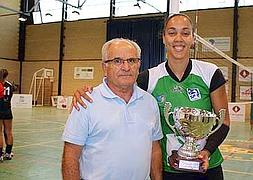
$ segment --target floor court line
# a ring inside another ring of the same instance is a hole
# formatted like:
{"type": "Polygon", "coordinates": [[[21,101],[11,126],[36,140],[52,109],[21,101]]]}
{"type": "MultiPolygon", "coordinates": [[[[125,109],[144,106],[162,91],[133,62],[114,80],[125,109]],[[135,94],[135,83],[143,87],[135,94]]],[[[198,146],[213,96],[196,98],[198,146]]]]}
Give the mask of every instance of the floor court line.
{"type": "MultiPolygon", "coordinates": [[[[0,169],[0,179],[7,180],[19,180],[22,176],[26,180],[31,180],[35,178],[29,172],[35,173],[37,177],[46,178],[50,180],[62,180],[60,171],[62,151],[64,142],[61,139],[65,123],[67,121],[68,113],[62,110],[59,110],[55,108],[45,107],[40,107],[38,108],[32,108],[28,114],[26,110],[18,109],[14,110],[14,146],[13,150],[15,155],[12,161],[2,163],[0,169]],[[45,153],[45,156],[37,156],[41,153],[45,153]],[[26,160],[30,160],[29,164],[26,160]]],[[[253,133],[250,131],[249,124],[244,122],[237,123],[231,122],[231,132],[221,147],[221,151],[225,160],[222,166],[224,170],[225,180],[239,180],[237,179],[249,180],[253,180],[253,168],[252,153],[250,153],[253,149],[253,133]]]]}
{"type": "Polygon", "coordinates": [[[24,148],[24,147],[37,146],[49,143],[62,142],[62,140],[58,139],[60,140],[49,141],[36,143],[30,144],[19,146],[15,146],[15,149],[24,148]]]}
{"type": "Polygon", "coordinates": [[[223,167],[223,171],[226,172],[238,174],[248,175],[253,176],[253,173],[240,171],[237,171],[225,169],[223,167]]]}
{"type": "Polygon", "coordinates": [[[65,128],[53,128],[55,129],[43,130],[39,129],[35,129],[31,131],[27,132],[29,131],[25,132],[14,132],[14,136],[16,134],[26,134],[35,133],[50,132],[55,132],[55,130],[62,130],[65,128]]]}

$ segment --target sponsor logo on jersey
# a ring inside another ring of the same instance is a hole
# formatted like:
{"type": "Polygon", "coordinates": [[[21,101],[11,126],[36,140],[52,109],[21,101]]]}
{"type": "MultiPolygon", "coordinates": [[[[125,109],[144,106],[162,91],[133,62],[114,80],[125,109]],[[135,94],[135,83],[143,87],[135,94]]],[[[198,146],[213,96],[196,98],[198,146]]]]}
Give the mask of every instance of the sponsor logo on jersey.
{"type": "Polygon", "coordinates": [[[188,96],[191,101],[195,101],[201,99],[201,95],[199,89],[197,88],[187,88],[187,92],[188,96]]]}
{"type": "Polygon", "coordinates": [[[183,87],[182,87],[178,85],[177,85],[173,87],[172,91],[175,93],[183,93],[184,90],[183,87]]]}
{"type": "Polygon", "coordinates": [[[165,95],[160,95],[156,97],[157,102],[160,103],[165,103],[166,99],[165,95]]]}

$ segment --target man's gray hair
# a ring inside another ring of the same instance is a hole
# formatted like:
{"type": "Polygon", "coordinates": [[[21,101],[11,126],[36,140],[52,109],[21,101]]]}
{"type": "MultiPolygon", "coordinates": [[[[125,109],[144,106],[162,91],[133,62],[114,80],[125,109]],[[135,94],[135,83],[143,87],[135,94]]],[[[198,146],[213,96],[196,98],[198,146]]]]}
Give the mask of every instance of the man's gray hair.
{"type": "Polygon", "coordinates": [[[103,46],[102,49],[102,61],[105,61],[109,59],[107,59],[108,55],[108,50],[111,44],[118,42],[122,42],[120,41],[126,42],[132,45],[136,50],[137,54],[137,58],[140,58],[141,56],[141,49],[137,43],[131,40],[122,38],[115,38],[111,40],[106,42],[103,46]]]}

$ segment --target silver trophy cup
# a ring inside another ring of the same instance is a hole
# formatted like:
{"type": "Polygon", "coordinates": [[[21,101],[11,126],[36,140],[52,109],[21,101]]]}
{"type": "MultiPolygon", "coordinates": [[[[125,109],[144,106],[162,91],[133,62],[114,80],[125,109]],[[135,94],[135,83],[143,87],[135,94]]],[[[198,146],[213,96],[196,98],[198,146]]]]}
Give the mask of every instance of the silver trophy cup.
{"type": "Polygon", "coordinates": [[[173,130],[175,134],[179,134],[186,142],[179,148],[177,152],[178,158],[178,163],[175,169],[183,171],[191,171],[202,172],[204,171],[201,166],[202,161],[197,158],[200,152],[196,143],[196,141],[205,138],[209,136],[217,130],[218,130],[223,123],[225,116],[226,109],[220,109],[218,116],[214,113],[208,111],[195,108],[183,107],[176,107],[173,112],[170,112],[171,106],[170,102],[165,102],[164,113],[165,119],[169,127],[173,130]],[[169,116],[173,114],[174,124],[169,121],[169,116]]]}

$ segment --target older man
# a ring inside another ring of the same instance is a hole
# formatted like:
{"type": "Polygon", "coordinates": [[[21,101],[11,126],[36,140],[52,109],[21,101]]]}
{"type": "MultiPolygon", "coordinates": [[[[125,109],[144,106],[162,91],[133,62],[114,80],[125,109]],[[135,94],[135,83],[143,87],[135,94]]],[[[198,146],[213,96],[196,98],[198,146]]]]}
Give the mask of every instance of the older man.
{"type": "Polygon", "coordinates": [[[108,180],[144,180],[149,179],[150,173],[152,179],[162,179],[162,162],[161,151],[159,141],[163,136],[161,130],[159,110],[156,100],[148,93],[140,89],[135,83],[139,72],[141,51],[139,46],[135,42],[124,39],[114,39],[105,43],[102,49],[102,66],[105,76],[103,83],[95,88],[91,96],[95,101],[86,109],[82,108],[78,111],[74,109],[70,115],[63,134],[63,140],[65,141],[62,165],[62,169],[63,179],[108,180]]]}

